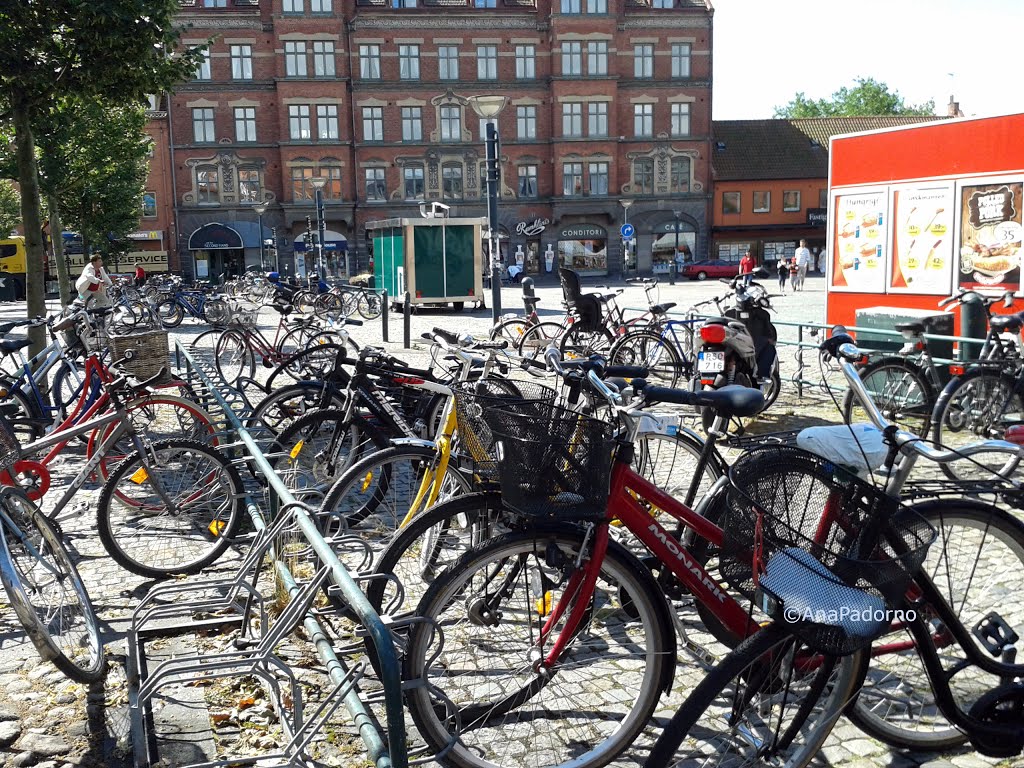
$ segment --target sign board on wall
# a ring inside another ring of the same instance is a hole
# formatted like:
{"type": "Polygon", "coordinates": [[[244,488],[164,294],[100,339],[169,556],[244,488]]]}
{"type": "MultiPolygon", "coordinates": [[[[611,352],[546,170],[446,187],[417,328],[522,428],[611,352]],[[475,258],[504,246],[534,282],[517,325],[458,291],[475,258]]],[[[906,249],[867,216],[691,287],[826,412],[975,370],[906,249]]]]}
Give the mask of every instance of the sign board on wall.
{"type": "Polygon", "coordinates": [[[972,181],[960,184],[958,285],[963,288],[994,291],[1019,290],[1021,281],[1020,254],[1022,242],[1022,192],[1024,185],[1021,181],[996,181],[992,183],[976,183],[972,181]]]}
{"type": "Polygon", "coordinates": [[[830,277],[830,290],[839,291],[873,293],[884,293],[886,285],[886,268],[888,255],[889,203],[889,188],[877,188],[834,195],[835,226],[831,250],[833,256],[830,277]]]}
{"type": "Polygon", "coordinates": [[[955,233],[953,224],[955,203],[954,189],[951,183],[938,182],[933,184],[899,187],[893,188],[891,205],[893,226],[892,253],[889,263],[888,291],[892,293],[911,293],[949,296],[951,292],[955,233]]]}

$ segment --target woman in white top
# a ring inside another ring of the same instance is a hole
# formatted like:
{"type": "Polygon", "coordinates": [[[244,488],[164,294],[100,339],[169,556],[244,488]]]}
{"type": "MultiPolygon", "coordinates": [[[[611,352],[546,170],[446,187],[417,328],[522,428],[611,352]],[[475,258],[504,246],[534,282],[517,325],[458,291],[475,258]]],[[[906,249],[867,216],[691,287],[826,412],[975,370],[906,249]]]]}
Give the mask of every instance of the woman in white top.
{"type": "Polygon", "coordinates": [[[76,289],[80,299],[84,302],[89,303],[89,299],[92,298],[91,306],[108,306],[109,300],[106,289],[112,285],[112,281],[104,269],[101,256],[97,254],[92,256],[84,268],[81,275],[76,282],[76,289]]]}

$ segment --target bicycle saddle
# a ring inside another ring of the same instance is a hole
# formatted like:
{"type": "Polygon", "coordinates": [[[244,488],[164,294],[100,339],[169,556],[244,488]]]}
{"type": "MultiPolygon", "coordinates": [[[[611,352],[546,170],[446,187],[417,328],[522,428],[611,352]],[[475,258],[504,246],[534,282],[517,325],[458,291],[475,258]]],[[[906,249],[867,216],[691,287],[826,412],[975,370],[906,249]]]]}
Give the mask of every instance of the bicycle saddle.
{"type": "Polygon", "coordinates": [[[635,391],[642,391],[644,397],[649,403],[662,402],[708,408],[725,417],[741,417],[755,415],[764,409],[764,397],[759,389],[734,385],[730,385],[717,389],[706,389],[698,391],[643,385],[638,386],[639,382],[635,380],[632,382],[635,391]]]}
{"type": "Polygon", "coordinates": [[[537,304],[541,301],[541,297],[528,297],[524,296],[523,299],[524,304],[528,312],[535,311],[537,304]]]}
{"type": "Polygon", "coordinates": [[[924,323],[917,321],[913,321],[911,322],[899,323],[895,324],[895,330],[902,332],[908,332],[917,335],[924,334],[926,330],[924,323]]]}
{"type": "Polygon", "coordinates": [[[5,340],[0,342],[0,350],[5,354],[10,354],[16,351],[24,348],[28,346],[32,343],[30,338],[25,338],[23,339],[5,340]]]}
{"type": "Polygon", "coordinates": [[[797,437],[797,446],[802,449],[841,466],[852,468],[858,472],[877,470],[883,465],[888,452],[888,447],[884,442],[882,432],[871,424],[862,424],[810,427],[800,431],[797,437]]]}
{"type": "Polygon", "coordinates": [[[671,309],[677,306],[677,302],[667,302],[665,303],[657,304],[650,307],[650,312],[654,315],[661,315],[667,313],[671,309]]]}
{"type": "Polygon", "coordinates": [[[294,308],[291,304],[282,304],[274,303],[270,305],[270,306],[283,315],[287,315],[292,313],[294,308]]]}
{"type": "Polygon", "coordinates": [[[1019,314],[1012,314],[1008,315],[995,315],[990,318],[990,325],[992,330],[999,333],[1020,331],[1024,323],[1024,318],[1019,314]]]}
{"type": "Polygon", "coordinates": [[[848,637],[869,637],[879,634],[888,622],[884,601],[879,597],[845,584],[824,565],[808,552],[795,547],[781,550],[771,556],[759,581],[759,587],[782,602],[782,619],[788,623],[800,623],[810,619],[810,623],[836,627],[845,632],[848,637]]]}
{"type": "Polygon", "coordinates": [[[104,317],[112,313],[113,309],[112,307],[100,307],[98,308],[86,308],[86,312],[91,315],[98,318],[104,317]]]}

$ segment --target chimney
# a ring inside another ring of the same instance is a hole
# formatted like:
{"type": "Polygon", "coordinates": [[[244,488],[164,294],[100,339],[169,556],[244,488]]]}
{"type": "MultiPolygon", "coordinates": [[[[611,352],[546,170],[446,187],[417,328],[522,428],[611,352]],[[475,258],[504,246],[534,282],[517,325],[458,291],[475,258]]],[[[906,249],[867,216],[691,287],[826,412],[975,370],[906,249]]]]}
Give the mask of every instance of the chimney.
{"type": "Polygon", "coordinates": [[[947,108],[947,117],[965,117],[964,113],[960,109],[959,102],[954,100],[954,95],[951,95],[947,108]]]}

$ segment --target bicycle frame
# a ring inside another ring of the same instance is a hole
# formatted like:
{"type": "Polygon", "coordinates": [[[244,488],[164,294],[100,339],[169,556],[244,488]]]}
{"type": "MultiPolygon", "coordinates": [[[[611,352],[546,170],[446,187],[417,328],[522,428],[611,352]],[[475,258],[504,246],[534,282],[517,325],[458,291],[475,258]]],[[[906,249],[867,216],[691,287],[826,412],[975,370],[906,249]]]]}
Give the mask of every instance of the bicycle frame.
{"type": "Polygon", "coordinates": [[[66,361],[74,372],[78,370],[67,357],[63,344],[57,338],[52,338],[49,344],[29,360],[19,349],[20,367],[18,376],[12,383],[14,388],[31,397],[41,416],[50,416],[59,411],[58,406],[50,404],[38,385],[46,380],[49,372],[58,364],[66,361]],[[28,392],[23,383],[27,384],[28,392]]]}

